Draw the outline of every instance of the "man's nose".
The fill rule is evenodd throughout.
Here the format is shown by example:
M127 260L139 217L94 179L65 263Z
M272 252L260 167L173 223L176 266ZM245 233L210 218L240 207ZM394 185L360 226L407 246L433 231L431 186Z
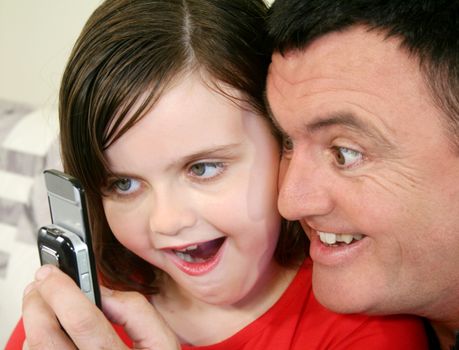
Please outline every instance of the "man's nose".
M149 224L151 232L167 235L177 235L184 229L194 226L196 222L196 213L191 202L187 197L187 196L179 191L160 189L162 190L155 191L152 201L150 212Z
M278 204L279 210L282 216L289 220L299 220L314 216L325 215L331 212L333 208L333 202L329 184L326 182L330 180L326 170L306 157L294 156L289 160L282 160L280 170L279 184L280 188L279 193Z

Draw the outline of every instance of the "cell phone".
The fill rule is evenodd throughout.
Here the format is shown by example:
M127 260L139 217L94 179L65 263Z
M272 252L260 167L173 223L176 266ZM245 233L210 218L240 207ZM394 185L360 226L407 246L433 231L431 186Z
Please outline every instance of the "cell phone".
M92 243L84 189L76 178L57 170L47 169L44 173L52 224L39 228L37 242L41 265L50 264L57 266L72 278L88 298L100 308L101 302L94 255L92 248Z

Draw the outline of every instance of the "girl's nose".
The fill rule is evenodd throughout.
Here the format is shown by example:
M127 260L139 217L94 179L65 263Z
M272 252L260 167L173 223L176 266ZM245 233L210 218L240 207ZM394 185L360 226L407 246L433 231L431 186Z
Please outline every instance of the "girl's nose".
M194 226L196 222L196 214L191 202L187 200L186 195L170 190L171 191L165 191L157 192L152 201L149 220L150 230L153 232L165 235L175 235L184 229Z

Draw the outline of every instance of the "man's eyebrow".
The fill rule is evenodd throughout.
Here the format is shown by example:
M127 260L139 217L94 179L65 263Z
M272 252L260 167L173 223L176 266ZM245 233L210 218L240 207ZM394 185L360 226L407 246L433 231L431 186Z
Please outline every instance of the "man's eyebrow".
M340 112L336 113L333 113L329 115L319 117L315 120L309 123L305 124L306 131L311 134L326 128L337 126L343 127L358 135L362 135L378 144L379 146L388 150L394 149L395 145L378 129L373 125L367 121L359 118L350 112Z
M381 145L389 148L393 148L393 143L382 133L372 125L365 121L358 118L353 114L349 112L339 112L321 116L308 123L306 123L304 127L307 133L312 134L323 129L338 126L342 126L354 132L362 133L368 137L376 141ZM269 106L269 103L266 103L269 118L276 128L284 135L288 135L279 124L272 112Z
M379 130L369 123L357 117L353 114L349 112L339 112L328 115L321 116L310 122L305 124L305 128L308 133L313 133L326 128L336 126L342 126L352 131L356 131L362 133L371 138L377 139L379 141L390 145L391 143Z
M393 144L377 129L370 124L358 118L352 112L335 112L328 115L320 116L311 122L305 125L307 132L312 133L328 127L337 126L343 126L353 131L364 133L367 137L377 140L382 145L389 147L393 147ZM273 113L267 97L267 92L265 88L263 95L268 116L276 129L283 135L288 135L280 125Z

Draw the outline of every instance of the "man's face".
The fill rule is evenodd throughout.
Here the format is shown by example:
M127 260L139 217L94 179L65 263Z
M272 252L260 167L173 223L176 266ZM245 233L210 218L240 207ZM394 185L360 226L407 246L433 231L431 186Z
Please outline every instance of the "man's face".
M282 215L291 220L300 220L311 242L310 254L314 262L313 285L317 298L326 306L339 312L391 313L408 312L424 315L448 309L450 301L458 297L459 290L459 213L459 156L447 138L441 112L433 103L419 70L417 61L400 48L397 39L384 39L383 35L357 27L344 32L330 34L319 39L302 51L293 51L284 55L274 54L268 77L267 94L273 117L284 134L284 151L281 163L279 207Z

